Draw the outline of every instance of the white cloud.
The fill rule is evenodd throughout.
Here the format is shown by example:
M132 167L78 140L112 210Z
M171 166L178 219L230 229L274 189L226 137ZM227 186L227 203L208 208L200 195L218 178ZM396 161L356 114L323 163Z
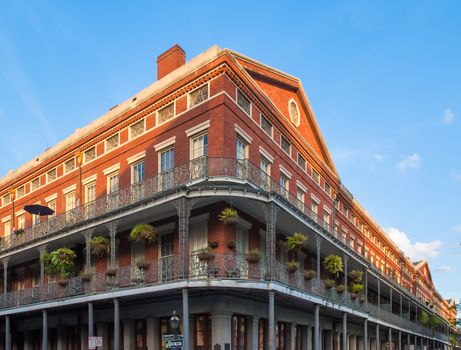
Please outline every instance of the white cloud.
M461 182L461 174L459 173L452 172L451 175L452 179L456 182Z
M455 115L453 111L449 108L445 110L444 113L442 120L442 123L446 125L452 124L453 123L455 119Z
M449 266L440 266L436 268L435 267L435 271L440 272L448 272L452 271L452 268Z
M404 172L408 169L415 169L420 167L422 162L422 159L420 155L416 153L407 156L403 156L400 162L397 163L396 166L400 171Z
M380 154L375 154L374 153L373 158L379 162L380 162L384 161L384 157L385 159L384 155Z
M454 232L461 233L461 225L457 225L453 227L452 228L452 229Z
M394 242L412 261L425 260L439 256L439 250L442 245L442 241L436 240L429 242L418 242L412 243L408 237L405 233L396 228L390 228L385 231Z

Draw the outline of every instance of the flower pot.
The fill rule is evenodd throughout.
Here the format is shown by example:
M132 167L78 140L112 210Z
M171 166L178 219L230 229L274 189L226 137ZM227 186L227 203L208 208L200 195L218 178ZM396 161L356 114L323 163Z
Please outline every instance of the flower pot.
M363 296L360 296L359 300L362 304L363 303L366 301L366 297L362 295Z
M253 254L248 254L246 257L247 262L250 263L255 264L259 262L260 260L260 255L258 254L259 255Z
M214 257L215 256L211 253L199 253L197 256L200 261L209 261L213 259Z
M335 282L333 280L327 279L325 281L324 279L324 284L325 288L329 290L330 289L334 286Z
M215 249L219 246L219 242L215 241L213 241L209 243L210 248Z
M80 273L80 277L83 282L90 282L92 278L92 275L94 274L87 272L82 272L84 273Z
M116 276L117 272L117 269L115 268L110 268L106 271L106 275L110 277L112 277Z
M66 287L68 284L68 280L66 279L61 279L57 281L58 285L62 287Z
M338 285L336 288L336 290L338 294L342 294L345 290L345 289L344 285Z
M234 248L235 250L236 245L235 241L229 241L227 245L229 249L233 250Z
M316 273L315 271L309 270L308 271L304 271L303 276L306 281L308 281L315 277Z
M136 266L141 270L148 270L150 266L151 265L147 262L143 261L138 261L137 263L136 261Z
M295 273L298 269L299 268L299 264L295 263L290 263L289 261L286 265L286 271L291 274Z
M355 293L351 293L350 296L352 300L353 300L357 299L358 295Z

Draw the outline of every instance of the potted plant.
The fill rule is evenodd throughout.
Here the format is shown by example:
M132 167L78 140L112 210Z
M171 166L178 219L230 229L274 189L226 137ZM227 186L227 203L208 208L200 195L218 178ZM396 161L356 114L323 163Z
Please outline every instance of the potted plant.
M95 236L90 240L90 244L91 252L95 257L100 258L104 257L106 254L110 252L110 239L106 237L100 236Z
M142 258L136 261L136 265L139 269L145 271L143 270L148 270L150 266L149 262L147 262L143 259Z
M330 289L335 285L335 281L331 279L325 279L324 281L324 285L326 289Z
M234 250L236 246L236 242L233 240L232 240L227 243L229 244L227 244L229 249Z
M297 250L303 246L307 240L308 238L307 236L301 233L294 233L290 236L286 237L285 241L286 247L288 251L293 252Z
M364 295L360 295L359 299L360 303L364 303L366 300L366 296Z
M197 253L197 256L199 260L204 261L209 261L213 259L214 257L211 248L205 247L206 248L199 249Z
M305 280L309 281L310 280L316 276L316 271L312 270L304 270L303 275Z
M357 283L361 283L362 281L364 272L361 270L353 270L350 272L350 276L353 282Z
M90 282L92 278L93 274L92 272L88 271L83 271L81 272L80 273L80 277L83 282Z
M150 244L151 243L155 242L157 238L157 233L155 229L152 225L148 224L138 224L133 227L133 228L130 233L129 237L134 241L143 241Z
M115 267L111 267L106 270L106 275L109 277L115 277L117 273L117 270L119 270Z
M323 264L326 270L329 274L334 276L337 278L339 277L339 273L343 271L343 262L341 257L337 255L331 254L324 258Z
M336 286L336 289L337 293L341 294L345 291L345 287L344 284L340 284Z
M363 291L363 285L359 283L353 283L350 287L350 295L352 300L356 299L361 292Z
M210 248L215 249L219 246L219 242L216 241L213 241L209 242L209 244Z
M292 273L296 272L299 268L299 262L295 261L288 261L286 264L286 269L288 273Z
M229 207L223 209L219 215L219 220L225 224L230 225L238 223L239 219L238 213L236 209Z
M68 279L66 278L62 278L58 280L57 281L58 285L62 287L66 287L68 284Z
M260 261L261 257L261 251L260 253L259 249L254 249L250 251L249 251L246 257L247 262L252 263L257 263Z
M44 253L41 258L44 264L45 270L49 275L55 275L60 274L63 282L58 284L62 285L65 283L64 280L67 280L70 274L74 272L74 261L76 257L76 253L72 249L63 247L49 253L47 252Z

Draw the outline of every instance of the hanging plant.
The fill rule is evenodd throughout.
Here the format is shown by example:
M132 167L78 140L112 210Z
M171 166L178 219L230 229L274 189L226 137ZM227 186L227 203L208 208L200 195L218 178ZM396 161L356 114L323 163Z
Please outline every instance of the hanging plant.
M91 253L98 258L101 258L105 256L110 252L110 239L106 237L100 236L93 236L90 242Z
M428 313L424 310L421 310L421 315L420 313L421 319L421 324L425 326L429 326L430 321L430 317Z
M324 281L324 285L326 289L330 289L335 285L335 281L331 279L325 279Z
M316 271L312 270L305 270L303 273L303 275L304 279L308 281L312 279L316 276Z
M350 272L350 276L353 282L357 283L361 283L363 279L363 274L365 273L361 270L353 270Z
M206 248L199 249L197 253L197 256L199 260L204 261L209 261L213 259L214 257L211 248L205 247Z
M216 241L213 241L209 242L209 244L210 248L215 249L219 246L219 242Z
M288 273L292 273L296 272L299 268L300 265L299 262L295 261L288 261L286 264L286 269Z
M147 262L143 259L142 258L136 261L136 265L139 269L145 271L143 270L148 270L150 266L149 262Z
M339 273L343 271L343 262L341 257L337 255L332 254L327 256L326 256L323 262L323 264L325 268L329 274L334 276L337 278L339 277Z
M336 289L337 293L342 294L345 290L345 286L342 284L340 284L336 286Z
M107 269L106 274L109 277L115 277L117 273L118 268L112 267Z
M294 233L290 236L286 237L285 241L287 250L291 252L293 252L297 250L303 246L307 240L308 239L307 235L300 233Z
M13 231L13 234L18 236L24 233L24 229L20 228L21 229L17 229Z
M366 296L364 295L360 295L359 301L361 302L359 303L364 303L366 300Z
M80 273L80 277L83 282L90 282L92 278L93 274L92 272L84 271Z
M56 250L51 252L50 253L46 252L42 255L41 259L44 264L45 269L46 273L53 276L59 274L64 278L67 278L74 270L74 261L76 257L76 253L72 249L68 248L60 248Z
M229 207L223 209L219 215L219 220L225 224L230 225L238 223L239 219L238 213L236 209Z
M133 227L133 228L130 233L130 239L138 242L143 241L147 243L152 243L156 241L157 237L157 233L155 229L152 225L148 224L138 224Z
M232 241L229 241L227 245L229 249L234 250L236 247L236 242L234 240L230 240Z
M364 286L360 283L353 283L350 287L350 293L351 299L355 299L359 296L358 295L362 293Z
M260 249L254 249L250 251L249 251L246 257L246 260L250 263L257 263L260 261L262 253L258 250Z

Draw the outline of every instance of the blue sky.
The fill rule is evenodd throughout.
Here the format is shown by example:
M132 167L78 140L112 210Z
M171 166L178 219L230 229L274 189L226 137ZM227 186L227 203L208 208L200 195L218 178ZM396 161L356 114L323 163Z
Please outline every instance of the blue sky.
M214 44L233 49L301 78L343 182L375 218L411 257L428 259L438 290L446 297L461 298L461 286L458 281L461 270L461 141L459 136L461 129L461 27L459 23L460 1L307 1L303 2L233 1L220 8L217 2L89 1L70 2L54 1L8 1L2 3L0 11L0 136L3 142L0 151L0 174L4 175L104 113L110 108L155 81L157 55L178 42L191 58Z

